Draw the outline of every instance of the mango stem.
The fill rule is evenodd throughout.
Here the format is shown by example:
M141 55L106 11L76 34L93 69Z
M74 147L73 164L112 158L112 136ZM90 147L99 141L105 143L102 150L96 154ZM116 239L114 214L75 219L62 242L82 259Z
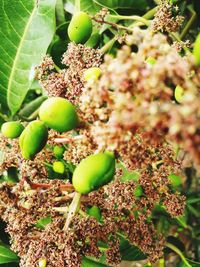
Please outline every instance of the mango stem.
M81 194L77 192L76 192L67 212L68 215L64 226L63 231L67 232L71 223L72 220L76 213L78 212L80 208L81 198Z

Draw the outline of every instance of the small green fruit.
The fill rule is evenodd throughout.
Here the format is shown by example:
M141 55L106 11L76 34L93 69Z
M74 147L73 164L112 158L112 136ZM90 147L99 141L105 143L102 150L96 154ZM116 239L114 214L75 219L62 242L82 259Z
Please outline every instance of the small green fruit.
M82 194L86 194L108 183L113 179L115 171L115 158L113 154L114 153L107 152L103 153L99 153L94 155L91 155L82 160L76 168L73 174L72 182L74 187L76 191Z
M1 131L2 133L5 137L13 139L19 137L23 130L24 130L24 126L19 122L17 121L13 121L11 122L6 122L2 124Z
M195 59L195 62L197 66L200 66L200 33L199 33L194 44L193 54Z
M33 159L35 155L43 149L46 144L48 137L48 130L44 123L38 120L37 121L33 121L29 123L29 124L24 130L20 136L19 140L19 144L22 152L22 156L26 159Z
M97 81L101 74L101 69L97 67L94 67L90 68L85 71L83 77L84 75L84 79L86 82L93 81Z
M181 86L177 85L174 92L174 96L177 102L180 103L181 103L184 93L184 90Z
M39 267L46 267L47 266L47 262L46 259L41 259L43 258L39 259L38 264Z
M54 145L53 152L54 154L57 159L61 159L63 156L63 152L64 154L65 148L62 146L60 146L56 145L55 147Z
M59 132L65 132L73 129L77 127L78 123L78 117L76 113L75 108L69 101L61 97L52 97L43 102L39 110L39 116L42 122L43 121L49 127Z
M96 218L98 222L99 220L100 222L101 216L101 212L99 208L100 207L94 206L92 206L92 207L88 209L87 213L91 216Z
M155 65L157 61L156 60L156 59L150 56L146 59L145 63L146 62L148 64L152 66Z
M64 163L60 161L57 161L53 163L53 168L54 172L61 174L63 174L65 171L65 167Z
M174 188L175 186L175 188L180 186L182 183L181 177L176 175L172 173L172 175L171 173L168 177L170 180L173 186Z
M143 191L141 185L137 185L134 191L134 196L139 197L141 197L143 193Z
M73 41L76 43L84 43L90 38L92 31L92 22L89 16L84 12L77 12L72 18L68 28L68 35L71 41Z

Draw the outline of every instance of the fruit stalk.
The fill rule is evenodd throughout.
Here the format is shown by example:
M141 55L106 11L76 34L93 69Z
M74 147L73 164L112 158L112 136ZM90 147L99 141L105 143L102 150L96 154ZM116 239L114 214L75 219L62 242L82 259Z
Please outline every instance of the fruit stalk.
M68 215L63 229L65 232L68 231L69 227L74 216L79 210L80 208L81 198L81 194L77 192L76 192L73 199L71 205L70 203L69 210L67 212Z

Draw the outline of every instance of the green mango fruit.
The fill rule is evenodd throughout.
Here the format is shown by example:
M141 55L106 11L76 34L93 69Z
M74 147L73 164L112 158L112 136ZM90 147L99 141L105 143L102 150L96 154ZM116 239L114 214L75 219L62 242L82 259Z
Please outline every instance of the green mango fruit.
M53 168L54 172L61 174L63 174L65 171L65 166L63 162L59 161L55 161L53 164Z
M78 123L78 117L76 113L75 107L67 100L61 97L52 97L43 102L39 110L39 114L40 120L44 122L47 126L59 132L65 132L73 129L77 127Z
M113 153L109 152L104 152L106 153L100 153L93 155L91 155L82 160L76 168L73 174L72 182L74 187L76 191L82 194L86 194L108 183L113 179L115 172L115 158Z
M24 126L18 121L13 121L9 122L6 122L2 124L1 131L2 133L5 137L13 139L19 137L23 130L24 130Z
M199 33L194 44L193 54L195 59L195 62L197 66L200 66L200 33Z
M141 197L143 195L143 191L141 185L137 185L134 191L134 196L139 197Z
M46 267L47 266L47 262L46 259L41 259L43 258L39 259L38 264L39 267Z
M101 219L101 212L99 208L100 207L94 206L92 206L92 207L88 209L87 213L91 216L95 218L96 218L97 221L100 221Z
M19 144L21 149L22 155L25 159L33 159L35 155L43 149L46 144L48 137L48 130L44 123L38 120L37 120L29 123L29 124L24 130L20 136L19 140Z
M84 79L86 82L93 81L97 81L99 78L101 74L101 69L97 67L94 67L87 69L84 73L83 75Z
M184 90L181 86L177 85L174 92L174 96L177 102L180 103L182 102L182 99L184 95Z
M182 183L182 181L181 177L176 175L172 173L172 175L171 173L168 177L170 180L174 188L175 188L179 187Z
M63 146L59 146L57 145L55 146L54 146L53 150L54 156L58 159L64 158L63 157L63 156L65 149Z
M90 37L92 33L92 22L89 16L84 12L78 12L74 14L69 25L68 30L68 35L71 41L73 41L78 44L79 43L85 43Z

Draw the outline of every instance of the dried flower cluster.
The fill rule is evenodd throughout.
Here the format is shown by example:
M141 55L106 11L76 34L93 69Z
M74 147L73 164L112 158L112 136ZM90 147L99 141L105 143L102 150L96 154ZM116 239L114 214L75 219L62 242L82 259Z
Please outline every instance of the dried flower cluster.
M178 31L184 20L184 17L179 15L178 16L178 11L179 11L177 6L174 6L169 3L169 1L161 1L161 4L159 5L154 19L153 18L152 28L154 32L160 31L163 32L174 32Z
M60 72L56 72L54 67L54 63L50 57L48 56L45 57L40 65L36 68L37 76L39 80L41 85L46 91L49 96L61 96L65 97L70 100L74 104L78 104L79 96L81 94L83 87L83 82L82 77L84 70L85 70L91 67L98 67L101 63L101 55L97 50L86 47L80 44L76 45L73 43L69 43L67 51L63 56L62 63L68 67Z

